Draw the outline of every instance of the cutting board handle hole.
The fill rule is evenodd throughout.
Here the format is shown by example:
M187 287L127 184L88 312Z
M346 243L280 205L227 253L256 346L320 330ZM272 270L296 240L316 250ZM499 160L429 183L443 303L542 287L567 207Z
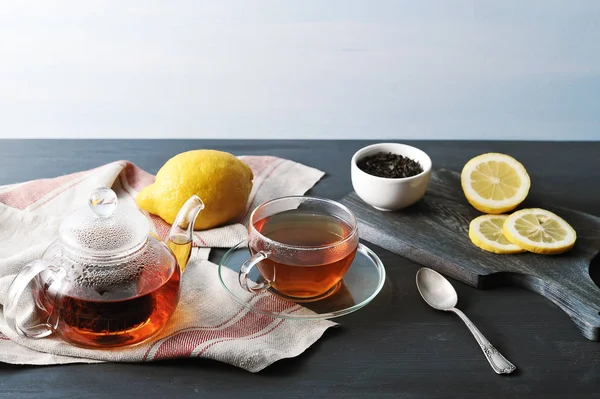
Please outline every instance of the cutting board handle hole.
M593 282L600 288L600 253L599 253L591 260L589 270L589 274Z

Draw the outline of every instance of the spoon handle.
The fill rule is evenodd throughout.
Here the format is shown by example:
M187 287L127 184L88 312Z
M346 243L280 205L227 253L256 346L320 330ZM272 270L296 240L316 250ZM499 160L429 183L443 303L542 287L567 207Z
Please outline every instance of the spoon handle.
M517 368L501 354L485 337L463 312L456 308L449 309L457 314L464 322L480 346L485 356L494 370L498 374L508 374L514 371Z

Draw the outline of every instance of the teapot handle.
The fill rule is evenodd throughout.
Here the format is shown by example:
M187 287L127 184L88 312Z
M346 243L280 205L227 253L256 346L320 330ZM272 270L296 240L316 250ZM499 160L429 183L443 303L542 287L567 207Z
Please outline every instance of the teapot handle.
M30 326L17 325L17 315L19 299L30 283L37 275L46 270L50 270L56 278L51 284L55 281L61 281L64 275L64 269L54 266L43 260L36 260L26 265L17 275L11 284L8 291L6 301L4 305L4 318L9 328L21 335L31 338L42 338L52 334L55 330L55 326L48 322L51 318L58 320L58 317L49 317L46 322ZM57 311L57 306L53 306L53 313ZM48 316L55 316L54 314Z

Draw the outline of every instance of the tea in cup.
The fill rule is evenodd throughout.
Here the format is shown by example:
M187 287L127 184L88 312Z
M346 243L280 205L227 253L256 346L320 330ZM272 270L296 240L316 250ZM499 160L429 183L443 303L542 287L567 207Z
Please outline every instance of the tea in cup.
M263 203L253 211L250 217L248 246L253 256L245 261L240 270L239 281L242 287L251 292L258 292L270 288L281 296L297 301L306 302L324 298L337 291L346 272L354 260L359 241L356 218L348 208L332 200L302 196L291 196L276 199ZM248 280L248 274L255 266L265 281L257 284L251 284Z

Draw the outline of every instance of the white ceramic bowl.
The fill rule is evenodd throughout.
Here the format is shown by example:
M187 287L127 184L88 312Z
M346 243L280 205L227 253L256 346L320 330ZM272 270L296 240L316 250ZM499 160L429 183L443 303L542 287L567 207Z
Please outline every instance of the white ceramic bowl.
M429 156L421 150L412 146L396 143L379 143L363 147L354 154L351 161L351 177L354 190L362 200L379 210L386 211L395 211L410 206L423 197L429 184L432 162ZM363 171L357 166L357 162L365 157L379 152L389 152L407 157L420 163L423 169L420 174L405 178L384 178L371 175Z

